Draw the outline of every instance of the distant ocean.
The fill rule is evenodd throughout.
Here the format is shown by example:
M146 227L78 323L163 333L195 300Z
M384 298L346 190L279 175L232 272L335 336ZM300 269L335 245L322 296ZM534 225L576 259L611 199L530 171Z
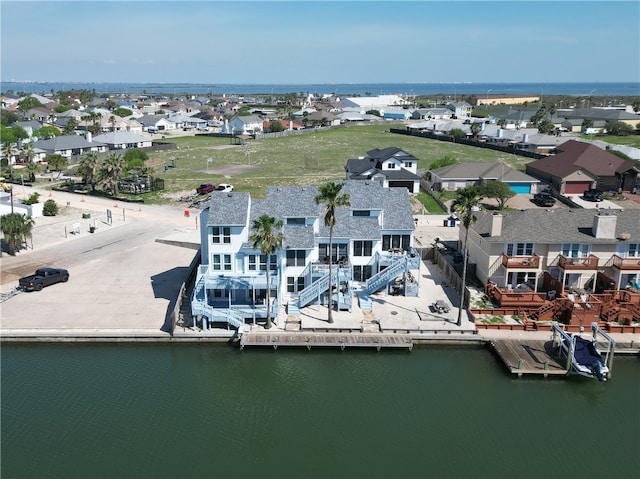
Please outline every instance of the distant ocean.
M476 83L470 82L450 83L354 83L316 84L240 84L174 83L101 83L71 82L21 82L9 81L0 83L0 89L3 93L8 91L40 94L63 90L78 89L95 90L97 94L114 93L141 94L145 93L175 95L181 94L216 95L259 95L295 93L328 94L335 94L339 96L398 94L409 96L434 95L445 95L454 98L461 95L518 94L594 96L640 96L640 83L628 82L602 83L598 82L572 83Z

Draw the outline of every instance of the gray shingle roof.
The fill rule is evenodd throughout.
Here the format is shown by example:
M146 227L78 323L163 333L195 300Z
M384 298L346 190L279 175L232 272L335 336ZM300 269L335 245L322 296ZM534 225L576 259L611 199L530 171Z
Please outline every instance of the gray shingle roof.
M77 135L66 135L48 139L35 141L33 146L44 150L55 151L82 148L100 147L105 145L101 142L93 141L89 142L84 137Z
M239 192L227 193L214 191L209 202L209 213L207 221L207 225L212 226L242 226L246 225L249 208L250 197L249 193Z
M492 214L488 212L477 212L477 221L471 228L490 242L528 242L552 244L569 243L587 243L616 244L623 241L617 238L623 232L629 234L632 242L640 241L640 210L605 210L607 214L613 214L617 217L616 224L616 238L609 239L601 238L595 238L592 231L596 210L584 209L579 209L553 208L555 209L514 211L503 212L502 235L490 237Z
M315 246L316 237L325 238L329 237L329 230L324 225L324 205L314 202L319 190L314 186L268 186L265 199L249 201L249 193L213 193L209 205L210 209L207 224L222 226L244 225L249 214L249 224L264 213L286 222L286 218L319 218L319 233L315 236L312 228L301 226L283 226L284 239L283 248L310 249ZM349 195L351 207L341 207L336 210L337 221L334 230L334 238L367 239L375 240L381 238L382 230L397 230L411 232L415 228L408 192L405 188L383 188L378 182L362 181L345 181L341 192ZM382 211L382 227L375 217L352 216L353 209L362 210Z

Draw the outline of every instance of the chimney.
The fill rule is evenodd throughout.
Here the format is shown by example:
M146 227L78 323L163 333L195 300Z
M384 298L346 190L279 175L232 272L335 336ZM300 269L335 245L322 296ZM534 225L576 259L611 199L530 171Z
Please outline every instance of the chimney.
M92 142L92 133L89 131L87 131L86 134L86 138L87 142Z
M595 238L602 239L614 239L616 236L616 229L617 217L613 214L601 213L595 215L594 218L592 230L592 233Z
M493 213L491 219L491 223L490 236L492 237L497 236L501 236L502 232L503 215L499 213Z

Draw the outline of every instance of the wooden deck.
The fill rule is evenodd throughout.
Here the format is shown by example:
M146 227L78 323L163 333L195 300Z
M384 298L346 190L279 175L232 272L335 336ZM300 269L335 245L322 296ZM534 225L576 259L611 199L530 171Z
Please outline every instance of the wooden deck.
M552 375L566 375L567 371L564 360L556 357L553 353L552 341L525 339L497 339L492 343L494 350L512 374L517 374L519 378L524 375L541 375L545 377Z
M290 333L276 332L272 333L264 332L250 332L242 335L240 342L241 349L246 346L263 347L272 347L276 349L280 347L300 347L310 349L314 347L328 347L344 349L349 348L374 348L378 350L385 348L405 349L412 350L413 344L410 335L396 334L382 334L316 333L302 332Z

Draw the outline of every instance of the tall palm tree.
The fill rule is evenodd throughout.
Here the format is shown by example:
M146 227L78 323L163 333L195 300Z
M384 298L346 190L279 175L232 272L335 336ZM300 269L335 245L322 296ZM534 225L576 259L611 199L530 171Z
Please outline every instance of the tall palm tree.
M91 185L93 191L95 191L96 182L100 165L100 161L96 152L90 151L85 153L81 156L78 168L78 172L82 178L84 182Z
M463 265L460 307L458 312L457 325L460 326L462 322L462 312L465 303L466 283L468 255L467 243L468 239L469 228L477 219L474 213L479 209L482 197L479 189L475 187L467 187L457 191L455 203L455 208L461 218L462 224L465 229L465 235L463 249Z
M116 153L112 153L103 161L98 173L98 181L102 184L104 188L110 191L115 198L118 194L118 185L121 174L125 168L126 162L123 156Z
M282 231L283 221L270 216L265 213L252 222L252 228L254 232L250 238L253 242L254 248L259 249L263 255L266 255L266 287L267 293L266 297L267 317L265 328L269 330L272 326L271 320L270 293L270 257L278 250L282 247L282 242L284 238Z
M34 219L24 214L16 213L12 213L6 215L0 216L0 229L3 232L5 241L7 244L9 254L14 255L20 248L30 234L34 225Z
M341 183L329 182L319 187L315 200L316 204L323 204L325 210L324 223L329 229L329 294L328 317L328 323L333 323L332 313L333 305L332 265L332 253L333 231L336 221L336 216L335 212L337 207L346 207L350 206L350 199L348 194L340 194L343 185Z

